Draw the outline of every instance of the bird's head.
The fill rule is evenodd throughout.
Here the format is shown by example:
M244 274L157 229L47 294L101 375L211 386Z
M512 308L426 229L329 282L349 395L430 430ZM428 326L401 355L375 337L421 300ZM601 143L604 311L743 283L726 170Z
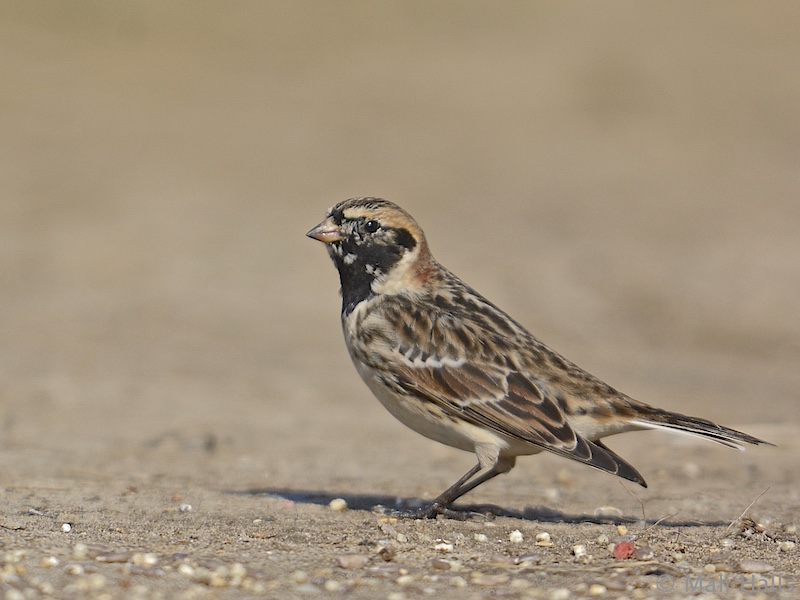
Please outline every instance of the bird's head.
M306 234L310 237L326 244L329 253L339 272L342 289L344 312L350 312L360 302L374 294L378 294L412 290L424 284L432 262L423 231L409 214L394 203L379 198L352 198L332 207L323 221Z

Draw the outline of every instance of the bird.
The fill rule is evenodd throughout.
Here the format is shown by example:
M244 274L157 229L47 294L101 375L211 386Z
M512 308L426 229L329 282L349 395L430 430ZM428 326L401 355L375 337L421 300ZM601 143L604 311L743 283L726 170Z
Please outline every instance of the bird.
M324 243L340 277L341 320L346 346L359 375L383 406L402 423L429 439L475 454L478 463L420 512L419 517L453 516L452 503L481 484L514 468L517 457L547 451L647 487L645 479L632 465L605 445L601 438L620 433L646 429L665 429L695 435L742 451L745 445L771 444L750 435L703 419L660 409L634 399L598 379L540 341L523 326L435 260L424 233L412 216L398 205L382 198L363 197L347 199L330 208L323 221L305 235Z

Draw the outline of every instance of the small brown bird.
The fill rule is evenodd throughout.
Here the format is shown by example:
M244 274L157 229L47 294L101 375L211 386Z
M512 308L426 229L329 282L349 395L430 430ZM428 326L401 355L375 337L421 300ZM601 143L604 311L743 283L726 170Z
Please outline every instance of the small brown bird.
M342 323L346 344L357 371L380 402L401 422L430 439L477 454L478 463L443 493L421 514L430 517L446 512L452 502L484 482L513 468L517 457L547 451L608 472L646 487L645 481L635 468L599 440L617 433L658 427L696 435L741 450L743 444L768 444L750 435L705 420L655 408L631 398L586 372L542 343L514 320L438 263L432 256L423 232L408 212L388 201L376 198L351 198L332 207L324 220L306 235L325 243L341 279Z

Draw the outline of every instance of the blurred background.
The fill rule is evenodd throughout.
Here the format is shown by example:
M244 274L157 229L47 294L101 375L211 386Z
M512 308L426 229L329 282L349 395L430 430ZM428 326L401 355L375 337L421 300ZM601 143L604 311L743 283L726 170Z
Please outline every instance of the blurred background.
M384 439L389 450L427 444L383 413L352 369L341 338L337 276L322 246L304 236L330 205L351 196L376 195L398 202L419 220L438 259L568 357L622 390L644 401L729 423L795 423L800 419L800 116L800 4L793 2L495 2L443 1L41 2L27 0L0 4L0 424L3 444L81 453L145 443L176 431L251 448L262 460L327 462L332 440L356 445Z

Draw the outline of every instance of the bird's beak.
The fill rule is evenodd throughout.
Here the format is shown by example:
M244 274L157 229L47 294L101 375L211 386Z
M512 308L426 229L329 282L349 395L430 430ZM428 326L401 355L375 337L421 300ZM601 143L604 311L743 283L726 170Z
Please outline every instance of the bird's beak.
M327 244L337 242L343 240L344 236L339 225L335 224L331 216L312 229L306 234L309 237Z

